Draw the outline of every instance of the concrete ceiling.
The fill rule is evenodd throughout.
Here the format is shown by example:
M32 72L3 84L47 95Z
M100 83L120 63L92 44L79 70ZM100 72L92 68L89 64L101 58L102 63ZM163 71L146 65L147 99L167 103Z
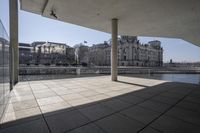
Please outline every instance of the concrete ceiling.
M111 32L111 18L119 18L119 34L122 35L143 36L162 37L178 38L183 39L196 45L200 47L200 0L20 0L21 5L21 9L26 11L31 12L42 15L42 16L78 25L109 33ZM58 18L51 15L52 10Z

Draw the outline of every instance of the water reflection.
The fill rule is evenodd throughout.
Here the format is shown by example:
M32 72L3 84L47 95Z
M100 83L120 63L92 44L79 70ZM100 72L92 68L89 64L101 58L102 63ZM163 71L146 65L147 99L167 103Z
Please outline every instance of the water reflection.
M151 75L145 74L126 74L126 76L137 77L146 78L155 79L164 80L178 82L191 83L195 84L199 84L200 82L200 74L149 74Z

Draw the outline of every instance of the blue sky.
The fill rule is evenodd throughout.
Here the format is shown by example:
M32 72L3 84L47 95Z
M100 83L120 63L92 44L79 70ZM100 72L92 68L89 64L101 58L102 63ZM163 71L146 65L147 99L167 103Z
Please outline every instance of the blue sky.
M104 41L106 41L110 39L110 34L105 33L75 25L54 20L42 17L39 15L34 14L23 11L19 11L19 41L21 42L25 42L30 43L34 41L52 41L66 43L71 46L83 42L85 39L88 43L88 45L91 45L96 43L100 43ZM145 43L152 40L160 40L162 44L162 46L164 50L164 62L171 60L169 59L173 59L173 61L183 62L184 61L189 62L200 61L200 47L198 47L180 39L159 38L157 37L138 37L140 41L140 42ZM8 11L8 0L0 0L0 18L6 28L7 32L9 32Z

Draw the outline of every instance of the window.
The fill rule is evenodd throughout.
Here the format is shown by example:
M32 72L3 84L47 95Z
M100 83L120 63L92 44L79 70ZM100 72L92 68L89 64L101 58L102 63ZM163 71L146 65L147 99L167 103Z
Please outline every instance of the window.
M126 61L126 56L124 56L124 60Z

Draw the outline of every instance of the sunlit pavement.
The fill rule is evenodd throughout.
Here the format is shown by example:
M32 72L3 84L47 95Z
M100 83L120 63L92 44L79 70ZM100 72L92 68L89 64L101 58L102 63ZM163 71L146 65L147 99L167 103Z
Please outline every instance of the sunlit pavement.
M16 85L13 91L12 90L10 101L1 125L0 133L8 132L11 133L60 133L64 132L77 133L132 133L136 132L147 133L172 132L176 133L181 132L200 132L200 86L192 84L169 82L158 80L153 80L140 78L126 77L120 76L117 82L110 82L110 76L100 76L98 77L91 77L73 78L53 80L46 80L22 82Z

